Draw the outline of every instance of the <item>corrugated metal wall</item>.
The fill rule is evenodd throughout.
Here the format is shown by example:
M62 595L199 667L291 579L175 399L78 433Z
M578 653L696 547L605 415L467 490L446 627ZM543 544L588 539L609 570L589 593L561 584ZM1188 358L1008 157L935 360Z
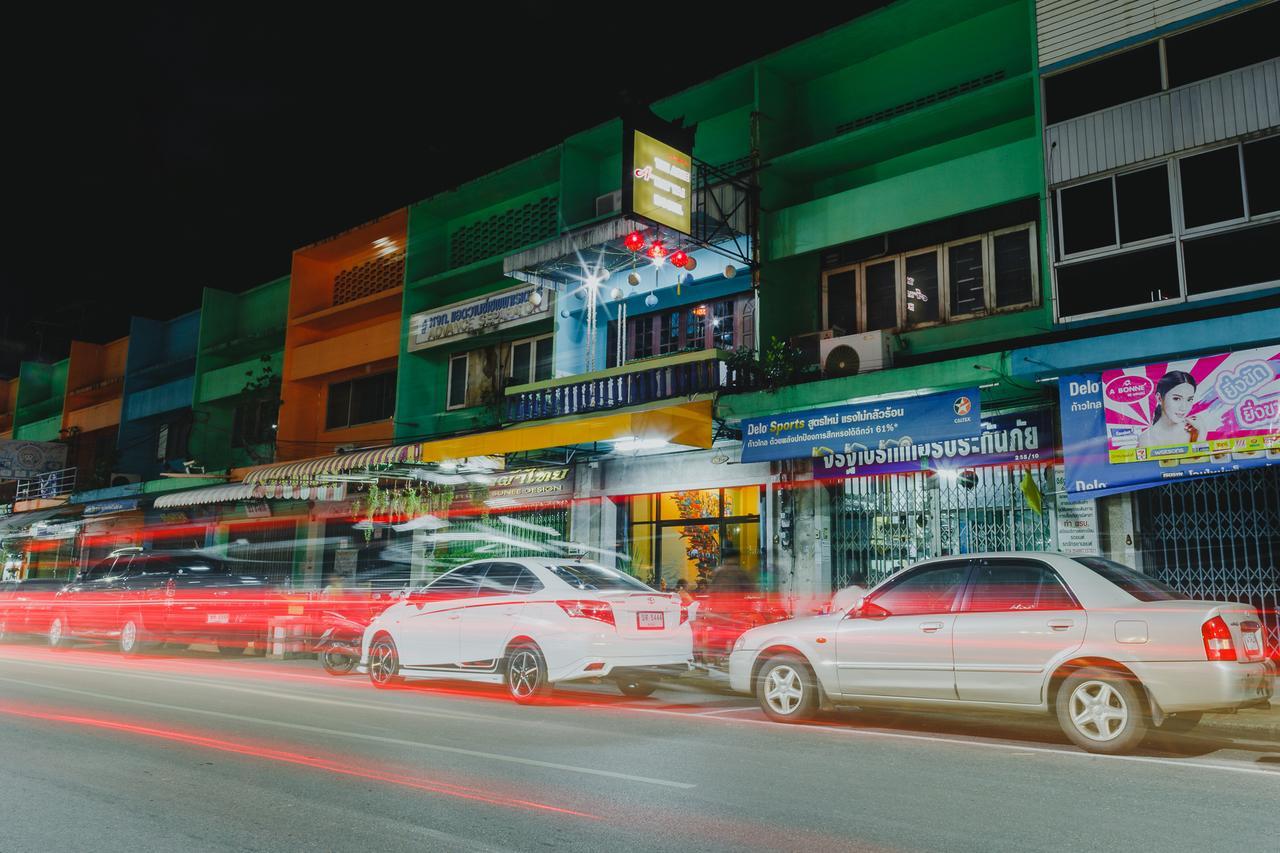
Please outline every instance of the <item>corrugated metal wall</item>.
M1253 66L1051 126L1046 129L1046 155L1050 184L1057 184L1218 141L1280 126L1280 60L1270 60Z
M1045 67L1120 42L1214 9L1232 4L1235 0L1036 0L1040 66Z

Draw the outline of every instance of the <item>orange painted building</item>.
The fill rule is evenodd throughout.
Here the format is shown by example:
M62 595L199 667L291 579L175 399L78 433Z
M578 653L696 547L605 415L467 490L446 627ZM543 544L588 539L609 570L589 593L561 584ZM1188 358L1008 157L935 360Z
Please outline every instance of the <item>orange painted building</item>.
M400 210L336 236L298 250L293 255L287 332L283 360L283 378L277 436L277 460L286 461L329 454L346 445L360 447L390 444L394 434L396 373L400 344L407 210Z
M77 341L71 343L63 409L62 434L67 437L70 447L68 463L78 469L77 487L83 490L107 486L115 457L129 340L127 336L105 344L95 344Z

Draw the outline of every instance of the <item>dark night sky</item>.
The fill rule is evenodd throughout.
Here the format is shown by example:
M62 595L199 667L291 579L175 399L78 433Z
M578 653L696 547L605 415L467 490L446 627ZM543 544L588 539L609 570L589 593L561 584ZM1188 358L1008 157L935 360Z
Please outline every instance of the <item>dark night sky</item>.
M126 333L131 313L165 319L197 307L204 285L239 291L287 273L292 250L556 144L567 135L617 115L629 96L649 102L833 26L884 2L802 3L731 15L723 4L524 3L368 8L339 16L269 3L246 12L211 4L199 10L182 3L131 13L109 3L91 12L53 4L29 20L13 20L4 60L7 105L6 244L0 258L0 358L0 376L16 369L15 340L25 346L25 357L51 361L65 356L69 337L103 342ZM664 32L647 41L637 33Z

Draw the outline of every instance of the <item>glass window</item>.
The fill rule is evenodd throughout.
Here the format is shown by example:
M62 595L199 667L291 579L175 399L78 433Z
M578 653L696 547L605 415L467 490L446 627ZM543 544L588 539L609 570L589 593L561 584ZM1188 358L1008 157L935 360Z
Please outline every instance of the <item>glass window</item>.
M706 304L688 307L686 318L685 349L698 350L705 348L706 344L707 321L709 311Z
M655 351L654 333L655 317L647 316L633 320L633 333L631 337L631 344L635 358L645 358L653 355Z
M735 349L737 344L735 325L735 300L722 300L713 304L712 333L712 346L719 349L731 350Z
M619 590L649 592L653 591L650 587L627 574L601 566L586 564L563 564L552 567L552 573L575 589L585 591L602 591Z
M453 597L464 597L476 593L489 565L487 562L459 567L432 582L426 589L427 593L441 593Z
M983 310L986 306L983 266L983 240L978 240L952 245L947 248L948 272L948 281L950 292L950 314L955 315L963 315Z
M955 562L927 566L912 570L873 596L871 600L892 615L915 615L950 612L963 585L969 566L968 562Z
M1176 87L1260 62L1280 55L1280 41L1275 36L1280 30L1280 5L1268 4L1242 14L1231 16L1168 38L1165 42L1169 87Z
M864 269L866 312L866 331L895 328L898 324L897 309L897 287L896 260L866 265Z
M1155 167L1116 176L1116 197L1119 221L1119 240L1123 244L1171 234L1172 230L1167 164L1161 164Z
M1144 602L1178 600L1189 600L1189 596L1155 579L1116 562L1100 557L1076 557L1075 560L1109 581L1140 601Z
M857 313L856 269L839 272L828 273L826 277L826 325L828 329L837 329L843 332L853 332L858 328Z
M1107 178L1062 189L1059 193L1059 205L1064 255L1070 255L1094 249L1116 246L1116 231L1112 179Z
M1181 192L1184 224L1190 228L1243 218L1244 212L1238 148L1231 146L1201 154L1185 157L1178 161L1181 183Z
M1104 58L1046 78L1044 83L1046 123L1053 124L1153 94L1161 91L1161 72L1158 43L1151 43Z
M1031 249L1032 242L1030 228L993 235L993 270L995 281L995 300L998 307L1024 304L1034 300L1033 256Z
M326 418L326 429L335 429L357 424L374 422L392 417L394 412L396 374L392 372L329 385Z
M964 609L968 612L983 612L1076 609L1075 604L1055 573L1043 564L992 559L979 565L970 584L968 602Z
M479 595L509 595L519 593L528 593L534 591L542 586L527 568L519 564L507 563L492 563L479 586Z
M533 381L539 382L551 379L553 375L553 339L550 335L535 341L535 353Z
M1280 252L1276 251L1280 235L1280 224L1273 223L1184 241L1184 268L1188 293L1194 295L1280 280Z
M658 339L658 354L663 355L673 353L680 350L681 312L677 310L661 314L658 318L659 322Z
M935 322L940 318L940 283L937 251L931 251L909 256L905 259L905 294L906 324L913 325Z
M511 376L515 385L525 384L528 380L532 363L533 341L523 341L513 345L511 357Z
M447 408L453 409L465 406L467 401L468 354L464 353L450 358L447 398Z
M1280 136L1274 136L1269 138L1245 144L1243 150L1249 210L1251 216L1280 211ZM1280 40L1272 38L1273 43L1280 44Z
M1066 317L1146 304L1164 299L1177 298L1180 294L1176 245L1170 244L1059 267L1057 273L1058 295L1061 316Z
M516 342L511 345L511 366L510 370L511 384L520 385L550 379L552 374L552 339L550 335L541 338ZM616 347L616 322L609 325L609 339Z
M351 382L343 382L329 385L326 419L326 428L331 429L340 428L349 425Z

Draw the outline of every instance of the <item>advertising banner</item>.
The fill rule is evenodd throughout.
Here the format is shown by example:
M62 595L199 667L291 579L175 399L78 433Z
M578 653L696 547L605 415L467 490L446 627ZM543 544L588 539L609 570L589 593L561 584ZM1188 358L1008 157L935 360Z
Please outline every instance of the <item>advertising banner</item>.
M744 419L742 423L743 445L741 462L753 462L847 454L885 446L890 441L902 446L978 436L981 430L979 390L975 388L891 400L807 410L780 415Z
M1080 500L1155 486L1181 479L1225 473L1280 463L1280 451L1274 446L1264 451L1231 451L1196 457L1162 458L1158 461L1112 462L1106 415L1103 374L1092 373L1059 377L1059 386L1063 457L1065 468L1067 497L1072 500Z
M691 232L692 188L692 159L690 154L640 131L632 132L631 171L629 178L631 186L632 212L685 234Z
M1105 371L1100 375L1110 463L1129 463L1199 459L1205 461L1214 454L1263 454L1280 446L1280 345L1223 354Z
M924 469L966 468L1003 464L1049 460L1055 458L1052 416L1048 410L1003 415L982 419L980 435L941 441L918 443L887 440L874 447L826 455L813 461L815 479L834 479L918 471Z
M530 301L530 295L539 288L533 285L524 285L478 298L455 303L411 315L408 349L414 351L448 343L476 335L504 329L550 317L553 302L548 291L540 291L543 297L537 306Z
M66 468L67 445L54 442L40 442L16 440L0 440L0 480L21 479L31 479L43 474L59 471Z

